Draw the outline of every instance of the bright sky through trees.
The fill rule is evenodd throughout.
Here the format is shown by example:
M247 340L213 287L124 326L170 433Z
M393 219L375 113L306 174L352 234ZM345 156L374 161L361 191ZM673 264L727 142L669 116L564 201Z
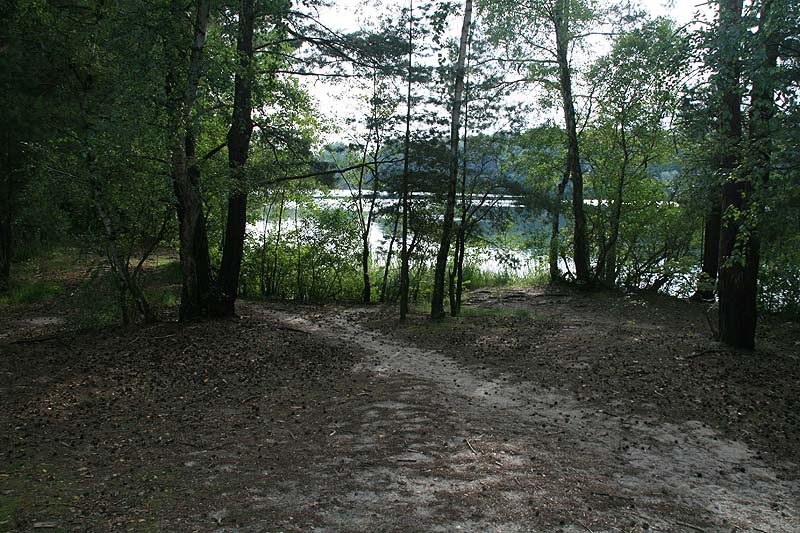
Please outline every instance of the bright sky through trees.
M407 0L335 0L330 6L319 11L319 20L330 29L342 32L353 32L380 15L407 5ZM363 99L358 91L348 81L332 83L330 78L317 78L309 77L301 81L319 103L319 109L325 116L338 122L349 117L353 118L360 108ZM668 16L681 25L690 24L699 12L704 16L711 14L708 4L697 0L639 0L640 4L650 13L655 16ZM559 119L561 110L550 110L537 110L529 119L531 123L537 123L549 119ZM450 33L455 36L460 26L460 17L452 17L450 23ZM326 137L326 141L342 140L342 132L333 131ZM604 43L598 50L606 48ZM527 93L524 98L531 97Z

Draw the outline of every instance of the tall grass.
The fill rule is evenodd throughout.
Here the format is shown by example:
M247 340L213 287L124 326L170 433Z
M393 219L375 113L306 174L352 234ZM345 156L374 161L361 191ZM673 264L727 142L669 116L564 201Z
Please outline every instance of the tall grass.
M545 269L531 269L526 272L521 272L508 270L498 271L493 271L482 269L476 264L473 263L464 265L464 285L467 290L473 290L488 287L512 286L516 285L525 286L545 286L549 281L549 272Z

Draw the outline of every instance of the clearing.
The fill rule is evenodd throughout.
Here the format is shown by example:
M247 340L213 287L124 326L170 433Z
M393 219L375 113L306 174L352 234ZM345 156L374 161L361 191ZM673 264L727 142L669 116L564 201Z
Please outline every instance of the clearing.
M758 352L732 352L710 341L704 305L655 296L520 287L473 291L464 317L436 323L416 314L401 326L391 308L242 302L238 319L181 325L171 322L139 327L71 330L48 306L5 307L0 332L0 530L265 531L779 531L800 531L800 325L771 316L762 320Z

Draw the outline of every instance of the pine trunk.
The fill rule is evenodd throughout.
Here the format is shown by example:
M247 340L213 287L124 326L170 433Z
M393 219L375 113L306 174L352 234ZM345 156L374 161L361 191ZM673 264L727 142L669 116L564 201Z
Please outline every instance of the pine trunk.
M405 121L404 154L404 163L402 183L402 221L400 291L400 321L405 320L409 310L409 292L410 288L408 232L410 201L409 181L410 163L410 131L412 100L411 96L412 90L413 27L413 0L410 0L409 5L408 63L407 68L408 79L406 100L407 110Z
M449 255L455 211L456 193L458 178L459 127L464 89L465 65L468 39L472 13L472 0L466 0L456 70L456 75L451 117L449 171L448 190L440 244L437 256L431 304L431 318L438 319L445 317L444 300L445 277Z

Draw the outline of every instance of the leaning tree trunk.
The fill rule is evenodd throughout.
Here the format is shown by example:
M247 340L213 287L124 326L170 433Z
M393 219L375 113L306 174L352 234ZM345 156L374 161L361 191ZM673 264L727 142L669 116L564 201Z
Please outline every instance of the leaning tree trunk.
M239 15L239 30L237 40L238 67L235 75L233 117L227 137L229 164L234 189L229 197L225 237L220 272L219 283L222 295L222 311L225 316L234 316L246 230L248 187L245 173L253 129L252 112L252 84L253 78L251 66L253 57L254 9L253 0L242 0Z
M128 262L123 258L118 246L116 229L110 215L110 211L103 198L100 182L93 169L92 154L88 152L90 179L92 187L96 213L101 221L105 232L109 258L116 280L120 295L121 312L124 324L128 322L128 315L125 300L126 293L131 293L138 315L146 322L152 321L153 317L150 307L144 294L130 274Z
M438 319L445 317L443 304L445 284L445 277L449 255L455 211L456 194L458 173L459 127L464 87L465 69L464 67L467 53L467 44L472 12L472 0L465 0L465 10L459 46L451 119L450 142L450 164L447 197L440 244L437 256L431 304L431 318Z
M146 322L152 321L153 317L148 303L145 296L136 283L130 271L129 258L123 256L118 244L116 226L112 218L111 208L106 201L102 188L102 180L98 174L97 159L94 149L92 130L87 113L90 106L90 96L94 89L92 76L88 74L82 84L81 112L79 132L80 146L89 180L95 211L102 225L106 238L107 254L118 290L121 319L124 324L128 323L130 319L127 307L127 293L131 294L139 317ZM147 252L142 257L142 265L146 258Z

